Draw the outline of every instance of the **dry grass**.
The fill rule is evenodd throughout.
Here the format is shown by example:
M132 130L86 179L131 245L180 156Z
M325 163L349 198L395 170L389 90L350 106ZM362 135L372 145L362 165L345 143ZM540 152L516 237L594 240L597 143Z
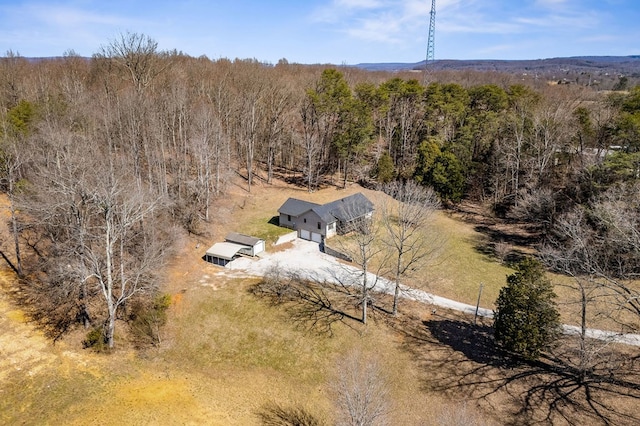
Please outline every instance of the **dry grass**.
M537 421L547 424L604 423L586 404L585 393L608 411L625 414L613 417L618 425L634 419L625 415L639 397L637 389L610 385L587 388L565 376L557 393L547 385L563 377L557 372L527 365L505 364L503 356L494 351L487 325L470 326L470 319L442 311L435 315L419 303L405 302L398 320L373 310L367 327L349 319L335 324L332 338L295 325L281 307L273 306L247 292L256 279L220 274L221 269L200 260L208 246L231 230L263 236L275 235L268 222L288 196L294 196L320 203L361 191L375 201L382 195L353 186L344 191L330 188L311 194L284 186L256 186L252 195L237 187L226 201L227 212L207 230L211 237L184 237L176 243L181 247L175 259L167 265L165 291L173 296L169 323L164 331L162 348L138 354L122 349L107 357L79 350L76 339L50 344L28 323L0 292L0 350L4 358L0 363L0 424L161 424L258 425L260 410L269 404L299 408L331 423L334 409L330 387L338 360L356 349L365 357L378 359L384 366L392 401L391 416L394 424L415 425L462 421L466 424L524 424ZM480 281L485 284L482 305L490 308L509 270L476 249L485 238L471 227L440 212L434 219L433 230L449 238L442 257L430 265L417 283L436 293L474 304ZM578 403L560 399L559 408L549 409L554 397L575 385ZM6 342L20 342L8 358ZM456 416L463 407L464 420Z

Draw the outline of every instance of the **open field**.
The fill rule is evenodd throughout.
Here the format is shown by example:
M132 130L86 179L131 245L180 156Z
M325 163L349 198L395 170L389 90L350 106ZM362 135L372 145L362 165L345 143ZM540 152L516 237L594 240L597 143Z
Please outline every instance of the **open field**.
M435 234L433 240L443 247L437 251L441 253L426 265L418 274L407 281L407 285L423 289L436 294L466 303L476 305L480 283L484 283L481 301L481 307L492 308L500 288L505 285L505 277L513 271L490 256L481 252L481 248L489 242L488 238L468 224L456 219L446 212L438 211L433 215L429 231ZM241 188L235 188L233 220L225 216L211 228L213 240L203 241L202 246L208 246L214 239L221 240L227 231L233 231L267 237L272 243L276 239L273 225L268 223L272 217L277 215L277 210L288 197L294 197L322 204L361 191L376 204L381 203L386 195L351 184L345 189L329 187L311 194L303 189L299 189L280 183L255 189L253 194L248 194Z
M290 195L323 203L361 190L374 201L381 195L352 185L346 190L329 188L310 194L278 183L275 187L257 185L251 195L236 186L204 236L182 236L175 258L167 265L164 291L172 295L169 323L163 331L161 347L139 352L128 351L123 340L112 355L99 355L79 349L83 331L75 332L55 344L49 343L10 301L11 275L5 270L0 298L0 424L102 424L166 424L257 425L266 404L274 403L286 408L301 408L331 424L336 414L333 386L340 361L354 352L385 367L382 377L389 390L391 424L416 425L445 424L633 424L639 421L634 412L640 393L636 366L631 365L619 384L579 383L549 359L533 365L511 364L493 349L488 322L473 325L471 318L440 310L434 315L429 307L413 302L404 303L396 320L374 310L367 327L348 319L334 323L332 335L318 334L291 320L286 309L272 305L248 292L258 279L236 276L200 260L207 247L230 231L254 234L271 239L280 231L267 223ZM419 284L432 293L475 304L479 282L485 283L481 305L490 309L509 270L478 249L487 239L470 225L441 212L435 218L433 230L449 237L442 256L421 276Z

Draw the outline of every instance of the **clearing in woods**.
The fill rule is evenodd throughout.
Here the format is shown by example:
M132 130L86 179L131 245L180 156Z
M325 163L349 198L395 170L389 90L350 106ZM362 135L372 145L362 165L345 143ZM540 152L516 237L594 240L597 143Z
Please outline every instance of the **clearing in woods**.
M80 330L53 344L11 303L12 275L7 268L0 276L0 424L189 424L242 425L261 424L258 415L266 404L275 403L285 407L302 408L331 422L335 411L331 386L338 361L355 350L385 366L385 376L391 400L390 416L396 424L434 424L463 415L482 424L518 423L521 419L557 424L584 422L632 424L639 390L618 385L579 383L561 371L508 363L493 347L489 325L481 321L473 326L471 319L458 313L438 310L437 315L420 303L407 302L401 306L401 316L393 321L385 314L374 314L367 328L352 322L337 323L332 337L315 334L292 323L285 310L253 297L247 290L257 279L205 263L201 258L208 247L231 230L272 239L280 231L267 224L282 203L291 196L323 203L361 190L375 202L379 194L353 185L342 191L331 187L311 194L278 181L274 186L256 185L251 195L238 186L215 208L217 214L202 236L182 236L176 243L176 256L167 264L163 290L173 296L169 322L163 332L161 347L141 352L130 351L122 338L115 354L101 355L80 349L84 332ZM434 232L442 232L450 239L442 257L419 278L428 291L468 303L475 303L479 281L486 283L481 305L491 308L509 270L478 250L488 240L472 226L443 213L436 214Z

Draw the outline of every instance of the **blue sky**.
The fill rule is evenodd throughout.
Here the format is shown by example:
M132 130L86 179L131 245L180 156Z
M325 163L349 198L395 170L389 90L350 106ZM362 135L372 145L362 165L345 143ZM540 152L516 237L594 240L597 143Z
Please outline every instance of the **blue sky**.
M90 56L125 31L143 33L158 41L160 49L176 49L193 56L205 55L211 58L251 58L274 63L284 57L290 62L309 63L355 64L363 62L416 62L425 59L431 0L186 0L182 1L146 0L74 0L44 1L0 0L0 57L9 50L27 57L59 56L71 49L82 56ZM435 59L534 59L564 56L599 55L640 55L640 0L437 0L435 51Z

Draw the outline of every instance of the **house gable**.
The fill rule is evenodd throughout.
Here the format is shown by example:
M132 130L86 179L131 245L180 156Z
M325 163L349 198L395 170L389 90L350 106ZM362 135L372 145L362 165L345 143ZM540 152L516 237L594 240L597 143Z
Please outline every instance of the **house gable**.
M315 203L305 201L293 198L288 198L278 211L279 215L279 225L285 227L298 230L299 217L319 205Z
M295 217L299 216L304 213L313 208L319 206L318 204L306 201L293 198L288 198L285 202L279 209L278 212L281 214L290 215Z
M297 224L297 230L303 229L314 233L318 233L324 236L328 236L328 230L331 224L335 223L335 218L330 215L326 218L319 215L316 211L316 209L312 209L302 215L298 217Z

